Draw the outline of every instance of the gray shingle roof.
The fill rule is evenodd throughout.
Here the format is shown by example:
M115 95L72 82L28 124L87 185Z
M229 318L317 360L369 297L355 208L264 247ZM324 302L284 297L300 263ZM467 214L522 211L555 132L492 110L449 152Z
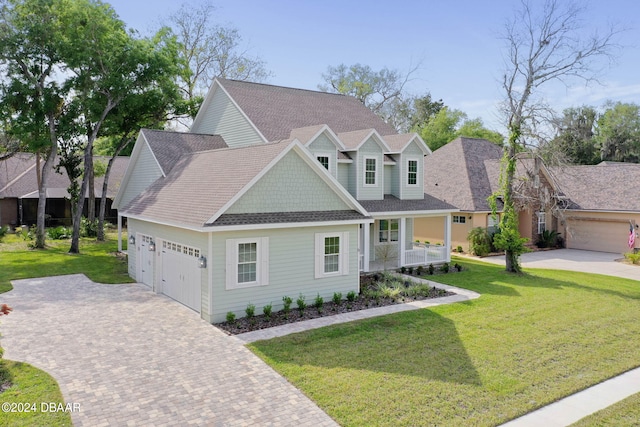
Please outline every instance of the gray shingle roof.
M141 129L141 133L148 143L165 174L169 173L171 169L183 155L196 152L224 148L228 147L223 138L218 135L211 135L169 131L145 129Z
M38 191L35 155L28 153L17 153L16 155L0 162L0 197L13 198L20 198L27 196L31 198L36 197ZM60 198L69 197L67 190L70 183L65 170L61 169L60 174L54 171L50 175L47 194L49 198ZM129 161L129 157L119 156L114 162L110 176L107 197L114 198L118 190ZM95 177L95 191L96 197L101 197L104 177ZM109 162L109 157L95 156L94 161L99 161L105 164Z
M221 149L184 155L174 166L167 176L158 180L122 209L123 214L130 216L143 216L150 219L166 221L196 227L201 227L228 202L289 145L290 140L279 143L264 144L246 147Z
M384 200L361 200L357 201L370 213L383 212L421 211L427 210L456 210L457 208L452 205L427 194L424 195L424 199L410 200L402 200L392 195L384 195Z
M218 81L231 96L268 141L275 141L289 138L292 129L301 128L322 124L326 124L335 132L347 132L356 130L374 128L382 135L390 135L396 133L395 129L386 123L355 98L343 95L314 91L223 79L219 78Z
M492 176L489 176L484 161L500 159L503 153L501 148L495 144L483 139L467 138L461 137L445 145L424 158L424 192L455 206L464 211L490 211L491 209L486 199L492 192Z
M291 212L259 213L235 214L222 214L211 226L217 226L242 225L287 223L312 222L357 220L369 218L356 211L352 210L344 210L340 211L323 211Z
M608 162L604 164L589 166L572 166L560 168L551 168L551 173L553 174L559 188L571 202L568 208L599 211L629 211L640 212L640 164L624 164Z

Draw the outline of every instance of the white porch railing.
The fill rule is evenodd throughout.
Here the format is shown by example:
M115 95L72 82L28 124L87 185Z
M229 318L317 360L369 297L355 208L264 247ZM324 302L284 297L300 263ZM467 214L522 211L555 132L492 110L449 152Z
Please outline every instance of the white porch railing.
M405 266L447 262L447 250L446 246L414 244L413 249L405 251Z

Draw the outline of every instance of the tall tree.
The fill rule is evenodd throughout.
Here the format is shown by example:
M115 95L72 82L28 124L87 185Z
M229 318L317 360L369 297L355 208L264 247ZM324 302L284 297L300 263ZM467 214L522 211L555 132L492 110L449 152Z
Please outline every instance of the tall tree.
M581 164L585 165L597 163L600 158L594 138L595 125L598 115L596 109L590 106L583 106L581 107L564 109L562 117L556 123L557 135L548 143L539 148L546 163L551 164L563 161L573 164Z
M430 149L434 151L450 142L458 137L483 138L502 146L505 138L500 134L485 127L480 118L472 119L468 119L466 114L460 110L450 109L445 106L440 109L420 130L420 135Z
M597 121L596 142L599 148L599 153L602 160L622 162L640 163L640 107L637 103L607 103L607 109Z
M526 240L521 237L518 230L518 214L515 207L514 180L516 165L516 154L523 149L528 131L534 130L546 107L536 95L536 91L541 85L553 81L568 82L572 77L588 81L594 77L594 61L611 55L616 30L612 29L602 34L596 33L585 38L581 18L589 11L581 4L564 2L557 0L546 0L538 11L528 1L523 0L513 19L507 24L504 36L507 46L507 66L501 83L505 92L505 111L508 133L508 142L501 173L501 194L504 206L500 224L501 232L496 239L495 245L506 252L506 271L520 272L519 257L525 250L524 244Z
M190 101L189 116L195 117L204 96L215 77L258 82L265 81L271 74L265 67L265 62L258 56L250 55L249 49L242 46L242 38L237 28L215 24L214 17L215 8L210 2L206 1L197 6L190 4L183 4L178 11L171 15L165 25L172 28L176 35L179 43L179 53L181 69L178 80L183 97Z
M68 106L68 98L70 89L66 83L67 75L62 71L64 64L58 48L60 22L56 7L57 2L50 0L1 0L0 5L0 63L3 73L0 82L0 113L5 127L4 131L8 136L17 140L29 151L36 154L37 164L39 196L37 214L36 248L45 248L45 219L47 186L55 163L59 139L65 137L65 126L69 124L62 119ZM40 168L40 157L46 159Z

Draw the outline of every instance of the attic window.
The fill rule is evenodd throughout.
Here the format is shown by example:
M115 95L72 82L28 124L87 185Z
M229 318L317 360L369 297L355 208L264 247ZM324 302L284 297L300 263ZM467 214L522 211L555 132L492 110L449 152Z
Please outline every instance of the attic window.
M416 160L408 160L407 165L407 185L417 185L418 167L418 161Z
M368 157L364 159L365 164L364 173L364 186L377 186L377 159L374 157Z
M320 155L321 156L317 156L317 160L325 167L325 169L329 170L329 165L330 165L328 156Z

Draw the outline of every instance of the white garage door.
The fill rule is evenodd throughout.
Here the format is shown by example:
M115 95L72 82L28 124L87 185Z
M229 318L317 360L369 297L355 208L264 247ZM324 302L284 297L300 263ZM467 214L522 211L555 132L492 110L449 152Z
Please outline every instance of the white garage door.
M161 271L162 289L162 293L196 311L200 313L201 303L201 279L202 271L199 267L199 261L200 253L199 249L168 241L162 241L161 254L161 260L162 266Z
M568 223L570 229L568 238L567 247L573 249L577 249L616 253L623 253L628 250L627 242L629 230L629 226L623 222L619 221L587 220L579 220L571 219Z

